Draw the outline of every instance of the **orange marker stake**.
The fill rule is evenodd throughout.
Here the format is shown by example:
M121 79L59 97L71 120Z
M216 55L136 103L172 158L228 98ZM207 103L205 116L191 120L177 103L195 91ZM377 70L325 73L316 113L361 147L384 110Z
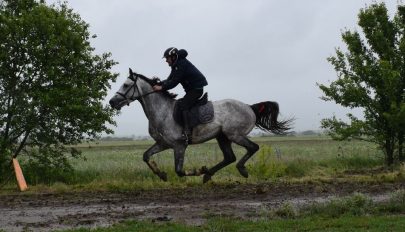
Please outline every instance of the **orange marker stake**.
M20 189L20 191L24 191L28 189L25 179L23 175L22 170L19 164L17 159L15 157L13 160L13 165L15 172L18 185Z

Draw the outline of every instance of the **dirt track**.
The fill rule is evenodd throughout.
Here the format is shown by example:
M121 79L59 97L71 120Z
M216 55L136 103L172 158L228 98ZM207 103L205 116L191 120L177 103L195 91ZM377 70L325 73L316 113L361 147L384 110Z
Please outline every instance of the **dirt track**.
M292 185L272 184L253 185L235 184L227 186L205 186L182 189L165 189L119 193L93 192L60 194L12 195L0 195L0 229L7 231L19 231L23 230L44 231L80 227L86 227L107 226L120 221L127 220L175 221L190 224L202 224L208 216L216 215L229 216L250 219L260 218L264 210L278 207L282 204L287 202L298 207L307 204L324 201L330 197L350 195L355 192L360 192L368 195L376 200L383 200L390 193L405 187L405 182L400 183L370 184L339 183L317 184L296 184Z

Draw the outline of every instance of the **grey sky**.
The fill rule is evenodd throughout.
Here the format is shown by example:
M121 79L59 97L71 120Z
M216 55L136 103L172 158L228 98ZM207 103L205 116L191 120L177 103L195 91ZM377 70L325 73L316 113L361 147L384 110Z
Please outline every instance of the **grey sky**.
M294 130L318 129L322 118L333 116L343 117L349 111L332 103L324 102L318 98L323 95L315 83L326 83L337 78L334 69L325 59L333 54L336 47L344 47L340 35L343 29L357 29L357 15L360 9L376 1L369 0L290 0L286 1L278 0L209 0L201 1L179 0L122 0L118 1L106 0L68 0L69 4L90 26L91 33L98 36L92 43L98 53L109 51L119 64L112 70L120 74L107 97L107 102L127 76L129 67L147 76L157 76L164 80L171 71L162 58L163 50L172 46L186 49L189 53L188 57L207 78L209 84L206 89L211 100L231 98L251 104L267 100L275 101L279 103L282 116L293 116L297 117ZM147 120L139 103L137 102L121 109L121 114L116 117L117 126L114 130L116 135L147 135ZM397 0L385 1L391 15L395 13ZM183 97L184 93L180 85L172 91ZM48 0L48 4L58 1Z

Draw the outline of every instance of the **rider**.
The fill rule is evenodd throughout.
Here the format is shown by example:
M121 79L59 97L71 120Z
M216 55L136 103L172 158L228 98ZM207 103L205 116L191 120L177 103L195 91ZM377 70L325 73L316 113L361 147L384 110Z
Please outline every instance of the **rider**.
M153 86L154 91L168 90L176 87L180 83L183 87L186 93L182 99L179 99L179 106L182 113L184 124L183 133L184 138L185 136L186 141L190 138L191 134L187 118L187 112L198 100L203 94L203 87L208 85L207 81L203 74L186 58L188 54L186 50L182 49L178 50L178 49L174 47L169 47L164 53L163 57L171 68L171 72L168 78L162 82L158 85Z

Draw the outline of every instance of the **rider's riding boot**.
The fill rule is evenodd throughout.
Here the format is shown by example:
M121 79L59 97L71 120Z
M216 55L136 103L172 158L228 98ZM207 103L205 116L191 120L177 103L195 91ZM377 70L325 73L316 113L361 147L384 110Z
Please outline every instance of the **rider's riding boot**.
M191 143L191 131L189 125L187 114L187 111L183 111L182 113L184 125L183 130L183 136L186 142L187 143Z

